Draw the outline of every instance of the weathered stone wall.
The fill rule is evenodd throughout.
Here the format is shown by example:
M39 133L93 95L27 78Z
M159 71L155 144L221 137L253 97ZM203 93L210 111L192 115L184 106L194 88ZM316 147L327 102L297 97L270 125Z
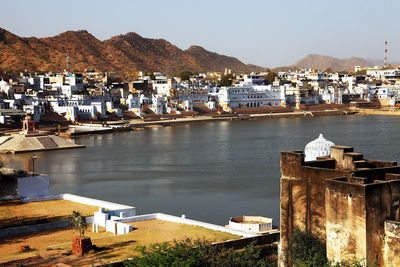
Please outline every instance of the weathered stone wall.
M338 262L345 260L352 260L353 258L362 259L366 258L366 234L365 192L363 185L355 184L351 184L338 180L329 180L326 182L325 197L326 221L326 233L327 253L328 259Z
M385 180L385 177L387 173L396 174L400 174L400 166L396 167L386 167L373 169L357 170L354 171L354 176L367 178L367 179L369 183L373 182L373 180Z
M398 221L385 221L385 225L384 252L384 257L385 267L394 266L400 266L400 222Z
M367 253L366 257L368 266L372 266L375 262L378 266L384 266L383 257L383 250L384 244L383 240L384 234L384 221L390 217L391 205L390 183L377 183L365 185L366 195L366 223L367 239L366 241Z
M346 146L332 146L331 151L331 158L321 158L316 161L304 162L304 154L300 151L293 151L281 152L281 223L281 238L280 249L281 265L286 266L289 241L292 233L297 230L308 230L327 239L327 250L328 258L336 261L358 259L366 259L368 265L386 266L384 260L384 223L386 219L400 221L400 169L396 162L384 161L364 160L362 154L353 152L353 148Z
M335 165L334 160L330 159L312 162L304 162L304 153L297 151L281 152L281 169L282 173L281 182L281 214L280 218L281 234L281 256L285 258L287 254L290 237L293 232L297 230L308 230L320 236L325 236L325 179L347 176L349 172L333 169Z
M345 153L353 152L353 147L345 146L335 146L331 147L331 156L336 162L336 168L342 170L348 168L348 162L344 161L345 155Z

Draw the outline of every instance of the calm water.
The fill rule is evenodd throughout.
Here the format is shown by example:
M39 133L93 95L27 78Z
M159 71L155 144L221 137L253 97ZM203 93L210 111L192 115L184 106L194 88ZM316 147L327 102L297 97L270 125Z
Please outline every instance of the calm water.
M274 218L274 224L279 224L279 185L280 173L279 164L280 150L303 150L305 145L322 133L330 140L337 144L354 146L356 151L364 153L366 159L400 160L399 146L400 142L400 117L366 116L340 116L336 117L290 118L255 121L209 122L171 127L157 128L121 133L82 137L74 142L86 145L85 149L78 149L36 153L36 170L50 175L50 192L54 194L66 192L136 206L139 214L161 212L177 215L185 214L189 217L223 225L228 222L229 217L244 215L260 215ZM30 155L29 154L7 156L8 166L22 168L22 160Z

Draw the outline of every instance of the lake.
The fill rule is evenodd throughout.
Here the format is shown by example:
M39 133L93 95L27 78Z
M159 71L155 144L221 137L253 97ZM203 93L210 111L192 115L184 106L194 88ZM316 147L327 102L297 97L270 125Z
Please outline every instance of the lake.
M84 149L62 150L36 153L35 170L50 175L50 194L69 193L135 206L138 214L161 212L179 216L183 214L190 218L223 225L227 224L230 217L245 215L259 215L273 218L275 226L279 224L279 210L280 150L304 150L305 145L323 133L326 138L338 145L347 145L355 147L355 151L364 153L364 158L395 161L400 160L399 146L400 132L400 117L351 115L347 116L272 119L253 121L233 121L205 122L119 133L77 137L74 142L86 145ZM5 155L7 167L22 168L24 159L30 158L31 154Z

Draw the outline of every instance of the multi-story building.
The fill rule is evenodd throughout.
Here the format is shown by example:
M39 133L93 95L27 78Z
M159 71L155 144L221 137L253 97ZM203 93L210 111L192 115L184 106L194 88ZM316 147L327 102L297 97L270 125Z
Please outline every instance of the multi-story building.
M263 91L260 87L258 90L250 86L244 87L246 86L241 87L237 86L238 87L220 87L218 94L218 102L225 112L226 111L231 112L234 108L260 107L283 106L285 105L285 94L284 87L280 88L277 90L269 89L268 91L265 87Z

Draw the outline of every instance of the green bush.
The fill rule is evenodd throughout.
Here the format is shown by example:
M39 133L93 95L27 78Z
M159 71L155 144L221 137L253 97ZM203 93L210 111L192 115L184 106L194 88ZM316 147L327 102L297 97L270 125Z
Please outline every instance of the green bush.
M326 247L325 243L316 236L310 232L297 231L292 234L289 244L289 255L294 267L320 267L329 266L328 261L326 255Z
M141 255L130 260L124 262L124 266L128 267L139 266L185 266L189 267L218 266L273 266L260 258L260 251L255 248L255 244L253 243L241 250L237 251L230 249L222 249L213 247L210 242L202 240L195 240L187 239L180 241L175 241L172 243L157 243L152 245L148 248L143 246L137 249Z
M337 263L332 262L328 261L326 254L326 245L324 241L320 239L315 235L310 232L306 231L295 231L291 237L289 244L289 256L292 262L293 266L298 267L368 267L366 263L365 259L359 260L355 258L350 261L344 261ZM376 264L372 265L375 267Z

